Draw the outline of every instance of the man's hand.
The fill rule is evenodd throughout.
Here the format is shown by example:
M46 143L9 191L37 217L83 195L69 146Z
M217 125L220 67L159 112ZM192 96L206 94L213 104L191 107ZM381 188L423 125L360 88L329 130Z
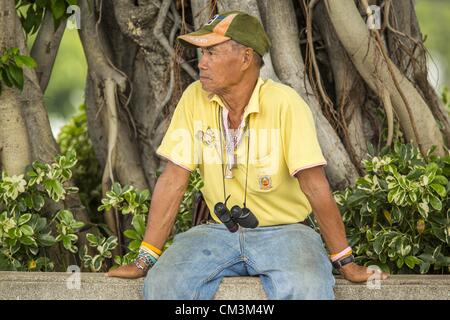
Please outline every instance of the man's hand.
M339 271L344 277L346 279L353 282L364 282L370 279L383 280L387 279L389 275L388 273L378 271L378 270L371 269L367 267L358 265L354 263L349 263L341 268Z
M116 277L130 279L135 279L143 277L147 274L147 273L137 267L134 263L126 265L122 266L121 266L113 270L112 270L105 274L105 276L110 277Z

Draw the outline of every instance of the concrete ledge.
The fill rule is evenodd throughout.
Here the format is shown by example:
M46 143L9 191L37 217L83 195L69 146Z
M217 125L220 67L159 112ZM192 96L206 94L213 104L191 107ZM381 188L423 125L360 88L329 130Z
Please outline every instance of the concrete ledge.
M8 300L23 299L38 300L42 299L51 300L95 300L99 299L118 300L135 300L142 299L142 293L143 279L129 280L105 277L104 274L88 273L75 274L61 273L0 272L0 300ZM381 282L379 289L371 289L365 284L354 284L338 277L336 281L335 293L338 300L406 300L411 299L430 300L439 299L450 300L450 275L398 275ZM230 277L223 280L215 297L216 300L264 300L266 296L258 277Z

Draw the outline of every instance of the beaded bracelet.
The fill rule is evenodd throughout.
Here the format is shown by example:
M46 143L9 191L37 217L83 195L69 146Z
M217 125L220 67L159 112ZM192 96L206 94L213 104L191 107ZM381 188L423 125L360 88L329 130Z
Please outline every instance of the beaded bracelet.
M155 253L151 250L146 247L142 246L141 246L139 250L139 252L138 256L135 261L135 263L136 267L137 267L145 272L146 272L151 268L152 268L157 261L159 257L159 255Z

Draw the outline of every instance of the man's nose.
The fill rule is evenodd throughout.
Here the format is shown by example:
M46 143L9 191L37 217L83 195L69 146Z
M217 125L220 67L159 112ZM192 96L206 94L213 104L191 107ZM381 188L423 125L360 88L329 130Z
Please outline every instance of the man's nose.
M198 62L198 68L201 69L206 70L207 68L206 59L206 55L204 54L200 54L201 56Z

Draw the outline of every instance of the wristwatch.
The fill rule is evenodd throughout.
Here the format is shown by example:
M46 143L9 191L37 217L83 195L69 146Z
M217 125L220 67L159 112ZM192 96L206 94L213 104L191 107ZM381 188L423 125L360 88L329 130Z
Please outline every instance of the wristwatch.
M354 261L354 256L352 255L345 257L339 260L332 262L333 267L338 270L340 269L347 264L348 264Z

